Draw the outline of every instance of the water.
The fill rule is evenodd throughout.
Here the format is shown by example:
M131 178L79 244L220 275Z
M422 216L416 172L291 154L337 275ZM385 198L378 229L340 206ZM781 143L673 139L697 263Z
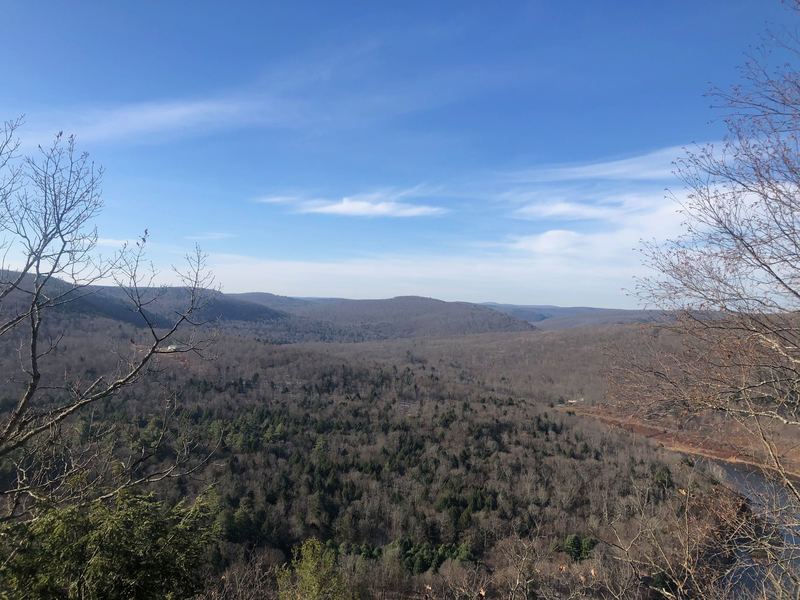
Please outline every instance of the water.
M747 521L754 524L741 538L735 553L735 564L728 574L727 581L735 597L757 596L767 598L777 597L776 587L795 595L799 592L796 577L800 572L800 505L788 489L780 482L758 468L745 465L715 461L704 461L707 470L730 489L745 499L750 510L756 518Z

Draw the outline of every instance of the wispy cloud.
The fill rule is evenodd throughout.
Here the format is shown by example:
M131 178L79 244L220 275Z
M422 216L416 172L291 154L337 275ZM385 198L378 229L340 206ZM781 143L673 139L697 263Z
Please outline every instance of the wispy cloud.
M302 197L297 195L268 195L255 198L253 201L257 203L266 204L294 204L302 201Z
M602 265L613 264L628 269L632 275L641 269L641 257L636 251L643 240L663 239L680 231L682 218L677 202L654 195L651 207L646 210L631 212L618 211L613 219L603 222L590 229L559 227L550 228L538 233L510 237L506 244L508 249L540 258L545 258L565 268L565 272L575 271L587 266L599 269Z
M664 181L673 179L673 161L684 152L684 146L671 146L640 155L618 159L592 162L580 164L556 165L537 167L506 173L507 180L514 182L548 182L590 180Z
M478 301L501 298L511 302L614 306L634 306L635 300L625 299L624 290L632 288L634 276L646 272L637 249L642 240L659 239L679 233L681 221L678 203L664 192L671 182L667 166L681 151L674 147L636 157L571 166L569 171L551 172L547 178L515 182L506 177L473 178L466 184L360 194L335 200L309 199L289 194L269 196L261 200L271 204L285 204L300 212L367 215L402 212L399 208L429 206L409 202L413 199L458 197L483 211L529 221L531 233L507 235L483 241L469 240L460 255L428 254L419 257L409 253L338 260L286 261L218 255L212 258L225 275L223 283L231 289L266 289L290 295L320 295L368 297L414 294ZM464 192L471 188L478 190L469 195Z
M82 142L108 142L120 140L131 142L145 136L151 141L167 136L214 132L235 127L254 125L277 127L291 125L297 116L289 104L267 94L252 94L189 99L175 99L126 104L114 106L76 108L72 110L64 109L44 114L33 113L27 116L32 130L24 135L25 143L47 144L57 130L77 134Z
M448 211L444 207L410 202L411 199L429 197L436 194L435 190L426 186L420 185L402 189L388 189L342 197L337 199L304 197L299 195L270 195L257 198L256 202L266 204L287 205L292 207L295 212L309 214L322 214L355 217L385 217L404 218L442 215Z
M386 79L385 39L378 43L361 41L335 48L322 48L269 67L260 78L227 90L211 90L207 93L189 97L154 98L140 102L117 104L100 102L89 105L55 107L42 112L27 112L29 128L25 136L25 144L46 144L58 130L77 134L85 142L131 142L144 137L151 142L179 135L207 134L246 126L297 129L317 137L325 132L364 128L402 116L443 106L492 90L516 85L531 74L530 66L522 64L503 69L477 63L457 68L449 66L445 69L435 66ZM405 40L399 37L394 43L405 44Z
M511 261L527 261L540 281L551 280L545 285L558 286L557 281L565 281L563 294L572 286L581 287L575 280L594 281L597 286L608 291L611 284L619 290L632 288L634 276L645 272L638 249L643 240L660 240L677 235L681 230L682 217L679 211L681 185L672 172L672 162L684 153L680 147L674 146L656 151L620 159L552 167L540 167L500 177L494 183L499 192L498 199L510 209L509 217L531 221L531 233L510 235L494 247L505 248ZM608 285L597 280L598 273L605 273L609 280Z
M680 184L673 173L673 161L684 153L682 147L672 146L659 150L625 158L568 165L539 167L505 174L498 179L497 186L507 185L499 197L510 206L510 216L531 221L533 231L528 234L510 236L503 242L509 252L526 255L533 261L546 260L559 268L565 277L585 276L587 271L613 265L630 273L626 288L631 286L633 275L642 271L641 256L636 250L643 240L664 239L678 234L682 228L679 204L666 189L672 187L674 193L680 193Z
M635 179L623 178L620 170L598 168L606 162L570 166L572 179L517 181L489 174L433 186L389 187L344 195L286 188L250 200L267 210L366 218L417 218L445 215L457 197L463 220L471 213L486 219L485 238L464 238L459 248L429 246L421 255L406 247L395 247L393 254L363 256L373 250L355 244L348 259L270 260L255 256L212 255L213 268L227 291L263 290L292 295L320 295L366 297L420 294L452 299L617 306L634 304L621 291L632 287L634 275L645 273L637 251L642 239L662 239L680 232L679 205L664 192L671 182L662 178L665 171L651 168L649 180L641 174ZM673 148L625 160L626 164L651 163L654 155L674 157L677 150ZM212 231L189 236L195 239L224 239L225 234ZM589 178L588 174L616 173L615 177Z
M560 222L583 221L606 222L612 224L617 223L631 216L643 214L657 210L667 202L665 189L660 181L651 183L647 182L639 182L634 188L618 183L600 185L588 192L580 185L572 187L561 185L551 192L547 184L540 184L535 191L527 194L519 193L519 202L524 203L512 212L514 217L523 219ZM532 202L526 203L526 198L531 198Z
M577 202L557 201L550 203L545 202L526 205L513 212L515 216L523 218L538 219L548 219L568 221L575 220L606 220L614 218L621 213L621 209L617 207Z
M345 197L339 201L314 205L308 205L302 208L300 212L312 213L364 217L414 217L438 215L445 212L444 208L425 205L420 205L391 201L370 200Z

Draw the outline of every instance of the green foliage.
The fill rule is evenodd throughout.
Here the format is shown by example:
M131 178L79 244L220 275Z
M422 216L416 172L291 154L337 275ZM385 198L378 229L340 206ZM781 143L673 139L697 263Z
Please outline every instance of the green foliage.
M30 523L8 526L1 532L6 542L21 540L17 553L10 553L8 546L1 549L10 556L0 568L0 579L4 582L0 598L81 599L115 599L186 598L200 590L202 582L200 571L213 537L209 504L200 498L191 505L180 503L170 508L150 496L120 496L111 502L94 502L88 507L69 507L48 510Z
M583 537L577 534L569 534L566 537L560 549L573 559L572 560L576 562L587 559L598 542L590 536Z
M652 471L652 479L655 486L664 490L672 488L674 485L672 474L668 466L663 464L656 464L651 467Z
M407 571L414 574L420 574L430 571L436 571L448 559L463 561L470 561L474 559L472 545L467 539L459 545L451 544L445 544L433 545L427 542L413 543L407 536L395 541L387 547L390 551L396 550Z
M181 402L171 423L177 434L193 440L222 440L213 463L224 467L205 473L216 480L220 495L219 525L224 542L219 546L219 566L237 562L243 554L274 549L286 554L310 537L353 549L342 553L376 561L370 553L405 537L411 546L397 560L410 573L436 572L444 560L484 560L492 553L485 531L501 537L511 530L539 526L560 546L567 534L579 530L590 516L621 508L634 483L654 490L652 499L658 507L669 499L653 481L652 465L660 464L650 449L630 443L623 436L541 407L553 393L538 392L529 401L498 393L473 380L462 366L440 361L407 365L377 364L363 358L328 354L328 350L266 346L241 338L219 341L226 361L203 365L203 369L166 371L164 377L181 392ZM116 405L95 418L108 422L135 422L146 428L152 410L137 398L147 397L147 388L131 403ZM167 490L172 498L197 491L189 480L182 489ZM386 508L392 506L393 516L387 520Z
M331 549L327 549L317 538L308 538L300 547L295 549L291 565L284 566L278 575L278 592L280 600L344 600L346 596L344 582L336 564L336 553Z
M589 557L591 552L597 544L597 540L588 536L581 539L581 559L585 559Z
M566 537L563 546L563 551L575 561L580 560L582 551L581 546L581 538L576 534L571 534Z

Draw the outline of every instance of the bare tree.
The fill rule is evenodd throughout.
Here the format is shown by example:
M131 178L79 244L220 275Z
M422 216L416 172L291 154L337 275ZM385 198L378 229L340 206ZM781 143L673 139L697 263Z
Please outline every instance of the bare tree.
M645 246L647 261L657 275L640 281L639 292L647 302L681 315L670 328L676 345L668 351L658 347L623 377L624 383L617 391L629 409L722 423L722 432L736 433L753 452L752 460L765 464L764 484L752 495L748 511L719 511L716 518L737 535L728 537L731 574L739 572L759 556L758 576L744 588L757 597L796 597L800 593L798 531L800 504L797 445L800 440L800 162L800 73L796 62L800 52L800 38L791 32L771 36L742 67L743 83L731 89L711 92L717 106L725 111L726 136L722 143L698 148L676 161L676 171L688 188L687 198L681 202L685 225L682 237ZM685 540L684 548L699 550L672 577L673 586L702 575L697 565L708 557L698 540ZM735 594L745 593L741 585Z
M175 272L180 281L182 305L173 309L168 320L155 318L153 309L166 290L155 285L157 275L144 256L146 236L106 258L99 257L97 232L92 223L101 208L101 172L86 154L77 152L74 138L58 134L50 147L40 148L34 157L20 157L17 135L21 120L5 122L0 134L0 341L17 347L19 371L4 373L6 387L16 398L0 415L0 519L7 521L34 518L38 508L111 495L126 487L187 472L193 449L188 441L176 449L172 462L151 468L148 461L161 447L165 430L148 447L121 448L113 426L94 422L90 417L93 404L116 397L153 371L157 358L165 354L201 352L205 342L198 334L198 312L203 306L205 290L214 284L199 248L187 258L187 269ZM140 325L129 351L117 357L114 366L87 379L84 373L57 372L50 362L75 323L64 318L70 307L96 293L100 283L116 283ZM168 423L173 404L166 402L162 422ZM85 417L80 435L73 430L78 415Z

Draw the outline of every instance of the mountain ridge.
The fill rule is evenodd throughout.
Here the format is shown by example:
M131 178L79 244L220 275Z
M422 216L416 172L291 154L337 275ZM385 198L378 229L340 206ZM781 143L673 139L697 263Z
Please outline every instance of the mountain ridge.
M658 311L541 305L519 305L499 303L474 303L462 301L447 301L425 296L405 295L379 299L357 299L322 297L293 297L264 292L226 293L216 290L207 290L207 301L196 315L198 321L213 322L272 342L315 341L366 341L421 337L446 337L485 333L536 331L599 325L654 322L661 316ZM100 316L131 324L142 324L141 316L135 311L121 287L99 285L87 288L72 302L58 309L64 315ZM188 299L188 291L178 287L164 287L152 290L156 300L147 305L147 315L156 326L165 327ZM50 285L54 291L66 289L69 284L55 279Z

